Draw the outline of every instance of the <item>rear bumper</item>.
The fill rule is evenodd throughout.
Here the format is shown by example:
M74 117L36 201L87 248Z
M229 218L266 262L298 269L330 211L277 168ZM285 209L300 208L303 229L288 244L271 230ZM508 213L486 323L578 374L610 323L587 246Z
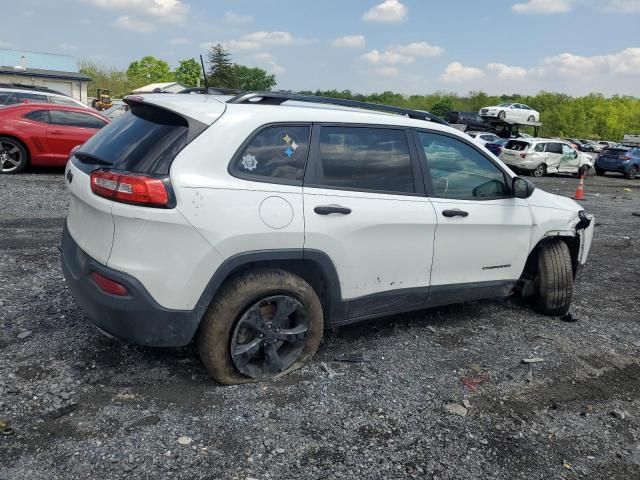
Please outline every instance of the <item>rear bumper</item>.
M172 310L160 306L151 296L140 282L131 276L104 266L85 253L70 235L65 222L61 245L61 260L63 273L68 287L77 304L82 308L98 328L108 334L117 338L144 346L175 347L187 345L196 333L200 317L194 311ZM91 272L97 272L124 285L128 291L127 296L117 296L103 292L90 278Z

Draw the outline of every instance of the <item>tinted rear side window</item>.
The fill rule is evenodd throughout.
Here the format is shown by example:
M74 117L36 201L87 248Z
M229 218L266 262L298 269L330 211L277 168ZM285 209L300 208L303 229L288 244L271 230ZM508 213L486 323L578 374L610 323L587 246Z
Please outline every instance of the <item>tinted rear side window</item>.
M168 174L171 163L176 156L187 144L189 126L186 119L174 113L153 106L135 104L130 111L105 127L97 134L87 141L75 155L81 161L134 172L147 173Z
M50 122L53 124L73 127L82 128L87 128L96 129L101 128L107 123L92 115L70 111L50 110Z
M29 114L24 115L24 117L34 121L45 123L49 123L50 120L49 115L49 111L47 110L37 110L33 111L28 113Z
M251 180L301 185L305 166L311 129L310 126L296 125L275 125L264 128L252 137L247 145L236 157L231 166L231 173L239 177Z
M606 156L618 156L626 154L628 151L627 149L613 148L608 148L603 151L603 155Z
M320 136L319 152L309 178L305 181L305 185L330 188L405 194L415 192L413 169L406 135L404 130L381 128L335 126L322 126Z

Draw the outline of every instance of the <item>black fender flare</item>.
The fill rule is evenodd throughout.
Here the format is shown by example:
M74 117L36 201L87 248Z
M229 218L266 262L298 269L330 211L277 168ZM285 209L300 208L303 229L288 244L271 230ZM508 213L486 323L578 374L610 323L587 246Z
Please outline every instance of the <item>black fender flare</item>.
M302 263L311 262L321 271L329 297L331 308L325 315L331 317L340 317L344 316L341 290L339 278L334 263L327 254L321 251L312 249L276 249L274 250L264 250L245 252L230 257L221 264L210 279L202 293L192 313L199 323L224 282L244 267L253 264L263 262L294 261Z

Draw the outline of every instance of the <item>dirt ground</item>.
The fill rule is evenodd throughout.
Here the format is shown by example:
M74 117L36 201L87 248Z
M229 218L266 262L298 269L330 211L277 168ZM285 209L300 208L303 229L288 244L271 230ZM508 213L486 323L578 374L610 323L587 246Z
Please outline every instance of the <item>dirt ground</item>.
M640 225L640 181L611 176L587 178L585 209L597 215L596 234L589 261L574 289L573 323L538 315L516 300L476 302L397 316L326 332L324 343L309 366L275 382L233 387L220 387L208 379L193 346L182 349L151 349L132 346L104 337L90 325L65 288L57 251L68 198L61 172L38 171L0 179L0 421L10 424L0 437L0 479L178 478L183 479L400 479L640 479L640 256L638 252ZM577 179L552 177L536 180L537 185L553 193L572 195ZM459 411L463 401L469 402L465 417L446 409L453 402ZM337 361L343 354L364 356L364 362ZM545 360L530 367L520 361L533 356Z

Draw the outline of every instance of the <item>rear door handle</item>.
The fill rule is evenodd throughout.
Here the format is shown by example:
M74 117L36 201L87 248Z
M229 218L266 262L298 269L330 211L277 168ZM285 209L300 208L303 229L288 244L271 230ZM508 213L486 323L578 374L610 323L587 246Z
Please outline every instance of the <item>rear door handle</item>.
M351 213L351 209L349 208L338 205L327 205L325 206L318 206L314 208L314 213L321 215L327 215L335 213L338 214L346 215Z
M448 217L454 217L458 216L462 217L466 217L468 216L468 212L458 209L449 209L451 210L446 210L442 211L443 216Z
M58 135L63 134L64 134L64 131L62 130L52 130L51 133L54 134Z

